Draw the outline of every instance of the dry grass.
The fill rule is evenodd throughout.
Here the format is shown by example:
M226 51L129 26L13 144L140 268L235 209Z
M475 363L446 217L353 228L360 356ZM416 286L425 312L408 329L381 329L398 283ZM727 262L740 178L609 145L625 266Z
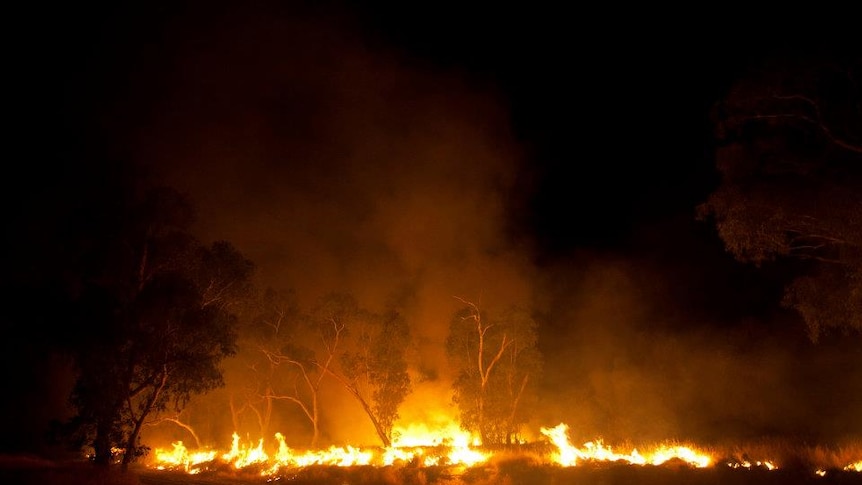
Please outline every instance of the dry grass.
M387 467L360 466L347 468L331 466L315 466L279 472L279 480L294 485L508 485L522 484L553 485L568 483L593 485L631 483L644 485L721 484L737 485L790 484L862 484L862 473L841 471L849 464L862 459L862 442L850 442L832 446L792 443L786 440L772 440L764 439L743 444L700 446L700 450L711 453L716 459L714 466L706 469L696 469L682 462L670 462L661 466L631 466L620 463L584 463L576 467L566 468L548 464L548 449L535 447L496 450L494 455L487 463L471 468L453 466L423 467L414 463ZM180 472L162 472L138 467L125 474L116 469L102 470L87 462L55 462L34 457L18 456L0 456L0 485L186 485L196 484L219 485L245 485L266 483L266 479L248 470L239 471L226 467L191 476ZM724 467L725 462L753 463L769 461L780 467L774 471L754 466L749 470ZM828 470L824 479L814 475L814 470ZM618 448L636 448L636 444L630 443Z
M752 463L769 461L783 469L816 470L840 470L852 463L862 459L862 441L850 441L839 444L829 445L812 445L776 439L765 439L757 441L721 447L717 447L712 451L719 460L740 463L747 461Z

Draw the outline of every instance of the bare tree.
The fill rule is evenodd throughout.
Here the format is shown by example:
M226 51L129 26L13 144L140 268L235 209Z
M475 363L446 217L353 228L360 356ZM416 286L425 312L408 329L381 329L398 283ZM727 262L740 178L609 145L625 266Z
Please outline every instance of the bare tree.
M398 408L410 389L405 356L410 338L407 323L394 309L382 316L363 310L351 295L336 293L326 294L310 312L304 313L270 293L256 321L253 342L248 343L254 363L253 372L245 372L254 381L255 393L248 395L244 405L262 417L270 416L273 402L282 401L292 403L307 418L312 428L311 447L317 446L321 433L321 415L326 406L321 401L321 390L327 382L340 384L356 401L369 419L384 446L390 446L393 423L398 415Z
M295 405L308 420L312 428L311 447L317 446L320 435L321 412L320 405L320 391L325 379L327 370L332 364L341 340L343 325L336 321L330 321L328 325L316 325L308 315L303 314L291 295L282 295L269 288L263 297L248 333L248 340L243 344L246 363L243 378L247 383L248 388L243 397L243 407L240 411L248 410L256 415L262 435L267 434L276 401L285 401Z
M534 321L523 311L511 309L502 318L488 319L477 305L459 297L455 297L466 306L458 311L451 321L447 347L450 363L458 374L454 383L455 399L461 412L462 427L477 432L483 444L498 443L511 440L522 415L521 404L532 375L539 371L540 358L536 345L536 329Z

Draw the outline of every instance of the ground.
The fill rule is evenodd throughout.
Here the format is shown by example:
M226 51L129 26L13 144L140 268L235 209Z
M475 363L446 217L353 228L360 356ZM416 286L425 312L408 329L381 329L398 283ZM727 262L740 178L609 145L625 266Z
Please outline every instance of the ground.
M230 471L207 472L197 475L189 475L181 472L161 471L134 466L125 474L118 470L100 471L87 462L56 462L30 457L0 457L0 484L9 485L247 485L283 482L293 485L559 485L567 484L604 485L640 484L645 485L794 485L798 484L827 485L862 484L862 473L828 470L823 478L807 470L782 469L771 471L760 469L732 469L720 466L697 470L684 465L665 465L658 467L646 467L617 464L590 465L567 468L535 464L522 460L507 460L465 470L440 467L359 467L345 468L322 466L281 473L277 476L269 479L249 473L237 474Z

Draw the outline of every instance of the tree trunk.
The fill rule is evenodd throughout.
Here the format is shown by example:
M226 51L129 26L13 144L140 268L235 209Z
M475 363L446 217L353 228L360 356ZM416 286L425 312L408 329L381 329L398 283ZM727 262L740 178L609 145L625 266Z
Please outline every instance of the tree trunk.
M367 402L356 390L351 388L350 390L360 403L363 409L371 421L384 447L387 448L391 446L391 440L386 430L384 430L379 421L374 414L370 406Z
M135 446L142 426L146 418L152 410L166 384L168 376L167 370L165 370L158 385L154 390L141 409L141 414L135 421L134 428L127 441L121 466L123 471L126 471L128 467L135 455ZM131 400L129 403L130 411L132 411Z
M391 446L391 440L389 434L383 428L376 416L374 414L369 404L363 397L357 388L344 377L330 370L326 369L331 375L341 382L348 392L356 398L371 421L379 438L381 439L383 446L387 448Z
M319 412L318 399L316 389L312 395L312 399L313 417L312 421L313 429L313 435L311 443L311 448L316 448L318 443L320 431L319 428Z
M486 429L485 425L484 414L484 406L485 384L483 381L480 387L480 393L477 401L477 427L479 432L481 443L483 446L488 444L488 438Z
M384 447L387 448L391 446L391 440L387 432L383 428L366 401L360 397L359 400L364 410L368 416L372 423Z
M126 471L129 465L134 458L136 445L143 422L143 417L137 421L136 420L135 426L126 443L121 466L122 471Z
M229 403L232 421L233 427L234 432L239 429L239 423L238 412L234 403L234 396L232 393L230 396Z
M110 435L111 429L110 422L111 421L103 418L97 423L96 436L93 443L94 451L94 462L96 465L106 467L110 465L111 459L111 444Z
M511 411L506 421L507 435L507 439L511 445L511 437L516 431L515 420L519 404L525 388L529 380L530 374L525 374L518 391L513 400L511 407Z
M261 436L264 437L269 436L269 432L272 415L273 406L272 391L271 386L267 393L266 402L266 406L263 418L263 422L261 426Z

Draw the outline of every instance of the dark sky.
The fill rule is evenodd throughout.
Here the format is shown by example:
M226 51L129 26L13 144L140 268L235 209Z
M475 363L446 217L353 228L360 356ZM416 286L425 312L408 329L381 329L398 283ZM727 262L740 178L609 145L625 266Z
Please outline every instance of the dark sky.
M539 419L571 421L586 433L716 436L716 428L740 435L774 432L836 434L850 409L858 409L859 391L841 389L842 399L786 397L794 393L815 395L800 367L831 372L846 362L806 341L800 321L779 307L782 268L753 268L733 262L708 224L695 220L695 210L719 181L712 164L709 109L746 70L779 58L849 48L841 13L791 12L779 16L710 3L697 12L612 7L569 11L535 4L506 7L434 3L396 7L353 6L330 2L235 2L165 2L106 7L73 5L20 13L20 31L11 49L16 123L13 139L21 174L6 178L9 216L38 235L48 233L25 224L43 217L59 223L63 208L124 179L169 184L189 193L199 207L198 234L205 239L229 239L257 264L261 284L295 289L309 302L322 291L345 288L373 306L396 294L408 295L418 343L413 365L444 374L441 342L457 295L487 304L515 301L536 307L548 369L545 385L565 398L542 412ZM826 400L836 409L828 422L808 425ZM579 412L564 411L571 398L584 403ZM812 364L797 363L792 356L809 354ZM716 380L706 385L692 369Z

